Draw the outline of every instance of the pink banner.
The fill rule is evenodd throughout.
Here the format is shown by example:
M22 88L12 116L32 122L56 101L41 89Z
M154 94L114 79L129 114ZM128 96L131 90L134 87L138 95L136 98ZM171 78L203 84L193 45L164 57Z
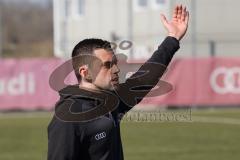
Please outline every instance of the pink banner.
M173 89L170 93L156 97L149 98L145 98L142 103L177 105L233 105L240 104L240 58L207 58L205 59L176 59L171 64L166 75L165 74L163 79L173 85ZM49 77L53 71L61 65L64 61L57 59L7 59L5 60L0 60L0 110L17 109L25 109L29 110L40 109L51 110L58 99L58 93L49 86ZM76 82L75 78L71 77L69 78L72 83ZM68 73L63 70L62 72Z
M236 105L240 104L240 58L207 58L203 59L177 59L171 63L167 73L163 79L173 85L173 90L168 94L157 97L145 99L144 103L160 104L177 105Z
M7 59L5 60L0 60L0 110L13 109L25 109L30 110L39 109L43 109L47 110L52 109L55 103L58 98L58 93L49 87L49 77L54 69L55 69L63 62L58 59L19 59L21 60L15 59Z

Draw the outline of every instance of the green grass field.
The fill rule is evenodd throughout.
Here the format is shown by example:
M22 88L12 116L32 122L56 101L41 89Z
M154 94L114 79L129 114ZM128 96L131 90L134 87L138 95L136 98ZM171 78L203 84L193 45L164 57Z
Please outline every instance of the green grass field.
M240 160L240 109L216 109L214 110L192 110L191 121L172 121L150 122L142 122L124 121L121 128L125 159L128 160L203 160ZM42 160L46 159L47 153L47 126L51 117L51 113L2 113L0 116L0 160Z

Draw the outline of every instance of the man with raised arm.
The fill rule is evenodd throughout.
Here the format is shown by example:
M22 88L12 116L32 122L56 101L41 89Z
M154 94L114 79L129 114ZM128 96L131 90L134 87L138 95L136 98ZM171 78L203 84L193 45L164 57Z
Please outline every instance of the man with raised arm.
M78 43L74 48L72 54L72 63L74 71L79 83L76 85L68 86L59 91L60 99L56 104L55 109L55 114L48 127L48 160L124 160L120 132L120 121L122 116L134 106L141 101L144 96L156 85L163 74L175 53L179 48L179 42L185 34L188 26L189 14L185 7L181 6L175 6L171 20L167 20L165 16L161 14L161 19L164 26L168 32L168 35L151 57L142 65L138 71L126 80L124 84L119 84L119 75L118 61L109 42L101 39L86 39ZM142 71L148 71L147 75L142 74Z

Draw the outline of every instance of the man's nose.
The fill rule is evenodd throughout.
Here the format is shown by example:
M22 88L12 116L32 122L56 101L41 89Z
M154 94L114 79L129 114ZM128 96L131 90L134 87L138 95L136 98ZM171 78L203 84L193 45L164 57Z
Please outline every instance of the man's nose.
M119 65L114 64L112 67L112 73L116 74L120 72L120 70L118 66Z

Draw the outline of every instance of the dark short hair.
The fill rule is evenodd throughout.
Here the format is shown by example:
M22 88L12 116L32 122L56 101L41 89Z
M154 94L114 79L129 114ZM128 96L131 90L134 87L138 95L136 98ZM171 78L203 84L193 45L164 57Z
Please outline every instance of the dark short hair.
M112 51L111 47L111 43L105 40L99 39L92 38L88 39L85 39L79 42L74 48L72 52L72 65L76 76L79 83L81 80L81 76L79 73L79 67L83 65L88 64L90 69L92 66L93 59L92 57L94 56L80 56L83 55L93 55L95 49L101 49L110 50Z

